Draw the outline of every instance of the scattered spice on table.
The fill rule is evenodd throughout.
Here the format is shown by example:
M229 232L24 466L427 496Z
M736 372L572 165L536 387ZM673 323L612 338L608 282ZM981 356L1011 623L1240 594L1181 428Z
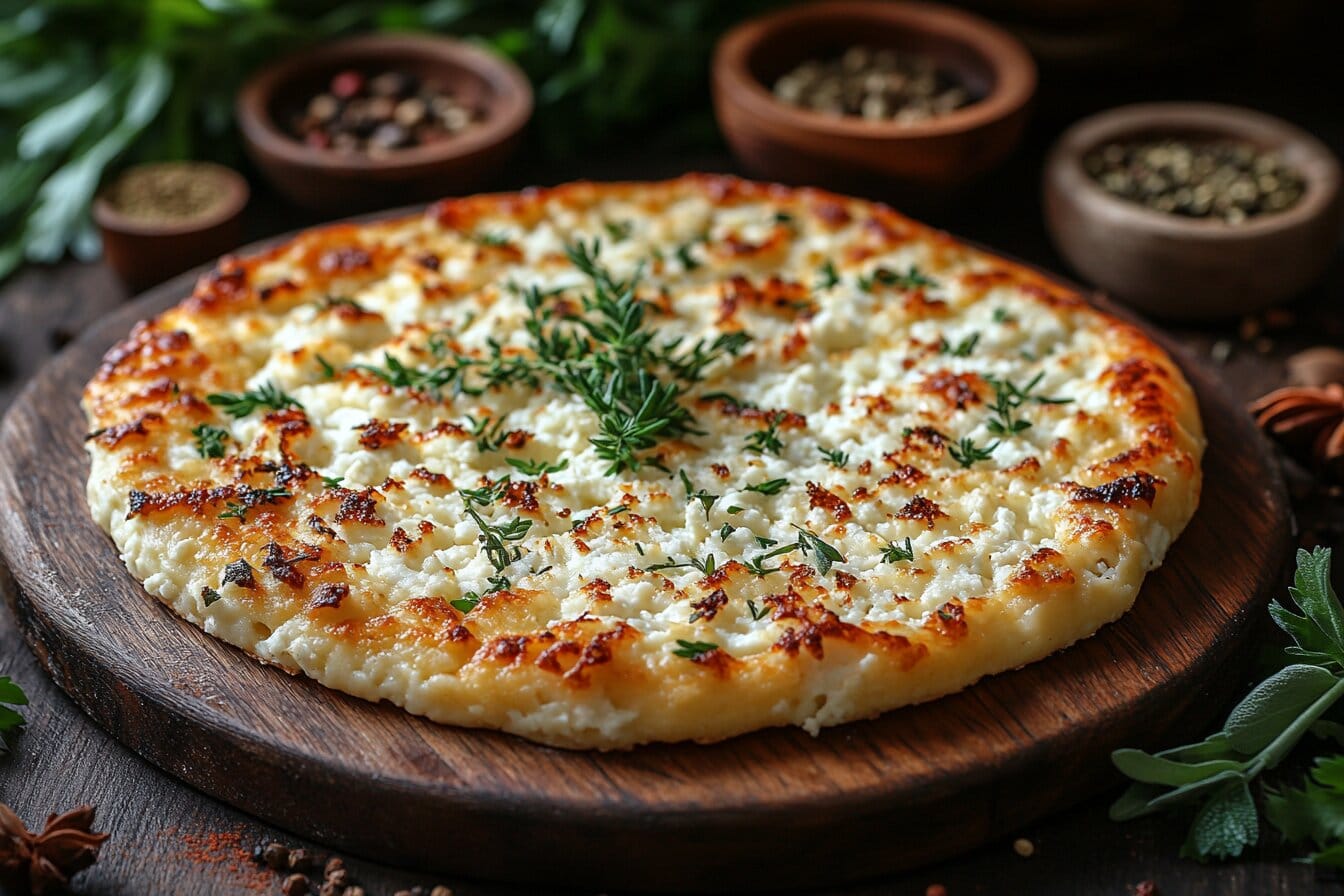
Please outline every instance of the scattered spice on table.
M1028 858L1035 854L1035 846L1033 842L1026 838L1017 838L1013 844L1013 849L1016 854L1023 858Z
M255 867L269 869L280 876L279 889L280 896L368 896L364 888L355 881L342 858L334 855L321 860L317 854L304 848L291 848L282 843L273 841L256 845L250 853ZM453 889L443 885L417 886L396 892L391 896L454 896ZM320 869L322 873L320 884L313 873Z
M408 72L394 70L371 74L355 70L345 70L333 76L326 90L311 97L291 119L291 133L309 146L377 156L412 147L431 144L458 134L481 120L481 113L475 104L446 85Z
M1085 155L1084 168L1107 192L1157 211L1195 218L1219 219L1229 224L1240 224L1256 216L1285 211L1297 203L1304 194L1306 183L1301 173L1284 162L1278 153L1261 150L1248 143L1232 141L1191 141L1175 138L1109 143Z
M8 880L12 886L25 888L33 896L61 892L67 888L72 877L95 863L108 834L92 832L96 809L87 805L78 807L62 814L49 816L41 833L30 832L14 811L0 802L0 881Z
M838 57L805 61L777 79L773 86L775 96L790 104L829 114L908 123L923 121L947 114L972 102L969 90L952 73L940 68L933 58L923 54L855 45Z
M103 191L102 198L124 216L134 221L147 224L175 224L205 219L219 212L228 204L230 197L229 185L221 167L209 163L187 162L164 162L132 167L121 174Z

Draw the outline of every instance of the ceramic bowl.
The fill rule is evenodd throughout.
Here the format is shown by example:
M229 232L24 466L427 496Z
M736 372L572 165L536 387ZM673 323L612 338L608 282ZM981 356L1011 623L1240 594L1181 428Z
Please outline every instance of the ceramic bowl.
M834 188L916 194L958 187L976 179L1005 158L1018 142L1036 86L1036 68L1026 49L1009 33L974 15L934 4L846 0L793 7L749 21L730 31L717 46L713 62L713 98L719 125L741 164L760 176L797 184L818 184ZM966 84L975 101L948 114L921 122L903 123L830 115L789 104L775 97L769 87L783 74L807 59L834 57L855 44L925 54Z
M533 110L532 88L521 71L509 61L465 42L433 36L389 34L362 36L317 46L265 67L247 81L236 98L235 114L249 155L277 191L299 205L326 212L352 212L481 191L507 163ZM310 97L324 90L334 74L349 69L368 71L398 70L437 80L483 111L484 119L454 135L431 144L400 149L378 157L306 145L281 126L281 117L293 113Z
M1341 237L1341 174L1339 162L1320 140L1284 121L1249 109L1204 103L1157 103L1119 107L1082 120L1065 132L1050 152L1044 176L1044 204L1048 230L1058 250L1081 276L1144 313L1171 320L1207 320L1252 313L1290 298L1316 282L1328 265ZM1279 153L1284 162L1298 170L1307 181L1303 197L1287 210L1254 216L1236 224L1164 213L1107 193L1084 169L1084 157L1104 144L1157 137L1239 141Z
M213 163L187 162L200 176L216 179L226 196L215 210L204 216L173 222L147 221L125 214L107 198L107 187L96 196L92 208L92 216L101 236L104 260L133 294L237 247L244 241L243 215L250 193L247 181L235 171ZM171 167L182 163L153 163L143 168Z

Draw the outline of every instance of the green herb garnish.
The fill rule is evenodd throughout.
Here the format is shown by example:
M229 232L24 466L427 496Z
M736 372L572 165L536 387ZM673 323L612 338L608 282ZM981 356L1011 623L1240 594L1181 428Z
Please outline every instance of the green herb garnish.
M717 644L708 642L692 641L677 639L678 648L672 652L681 658L693 659L710 652L719 649Z
M777 456L782 453L783 443L779 437L778 430L779 424L784 420L786 416L782 411L774 415L766 428L750 434L745 438L746 450L755 453L770 453Z
M957 442L948 445L948 453L961 467L968 468L977 462L989 459L1000 443L996 441L978 447L971 437L964 437Z
M569 458L563 458L555 462L548 462L540 460L534 460L519 458L506 458L507 463L525 475L534 476L559 472L567 468L569 464Z
M937 282L923 274L917 266L911 265L905 273L900 273L884 267L875 268L869 275L860 275L857 280L858 287L865 292L871 292L875 285L891 286L906 290L922 287L937 287Z
M744 486L744 490L770 496L777 494L782 490L789 485L789 480L784 478L777 478L775 479L767 480L757 484Z
M220 407L229 415L237 418L246 417L261 407L278 410L288 407L303 408L299 402L279 389L274 383L267 382L254 389L248 390L242 393L214 393L207 395L206 399L209 404Z
M1057 398L1034 395L1034 391L1039 385L1044 376L1044 372L1040 372L1023 387L1019 387L1010 381L988 376L984 377L996 391L995 401L990 407L992 418L987 424L987 428L996 435L1013 435L1031 427L1032 423L1016 416L1017 410L1029 400L1041 404L1063 404L1071 402L1072 398Z
M970 356L978 343L980 336L980 332L974 332L954 345L950 344L944 336L940 341L939 352L945 355L964 358Z
M1122 821L1173 808L1194 809L1193 821L1180 854L1202 860L1235 856L1258 840L1258 814L1248 785L1261 774L1278 766L1308 733L1338 738L1342 726L1322 718L1344 695L1344 611L1329 581L1331 550L1319 547L1310 552L1298 550L1296 575L1289 592L1302 616L1275 600L1269 607L1273 621L1295 641L1284 651L1290 663L1251 691L1230 713L1222 729L1200 742L1152 753L1124 748L1111 754L1117 769L1136 782L1110 807L1111 818ZM1340 756L1319 763L1305 790L1271 792L1265 809L1269 820L1292 840L1314 839L1323 850L1312 857L1334 864L1344 857L1343 828L1338 823L1344 800L1338 796Z
M22 689L8 677L0 676L0 754L7 752L10 739L22 730L25 724L25 719L19 712L10 707L28 705L28 698Z
M228 431L222 428L207 424L202 424L193 428L192 433L195 438L198 453L203 458L222 458L226 452L225 444L229 437Z
M814 289L818 291L829 289L837 285L840 281L840 276L832 260L828 259L818 268L817 278L814 284Z
M882 561L888 563L894 563L914 560L914 553L911 540L908 536L904 541L904 545L900 545L890 542L882 549Z
M833 466L837 468L844 468L849 462L849 454L838 449L828 449L818 446L819 453Z

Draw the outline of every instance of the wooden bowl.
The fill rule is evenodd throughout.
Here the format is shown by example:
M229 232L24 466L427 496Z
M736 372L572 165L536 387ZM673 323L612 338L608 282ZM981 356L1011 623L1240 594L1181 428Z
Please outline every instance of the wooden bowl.
M1081 275L1140 311L1173 320L1207 320L1245 314L1279 303L1310 286L1326 270L1341 236L1341 172L1338 160L1319 140L1291 124L1249 109L1204 103L1156 103L1124 106L1082 120L1064 133L1049 154L1044 177L1044 204L1048 229L1058 250ZM1108 193L1084 171L1083 157L1105 143L1165 136L1198 139L1232 139L1277 152L1307 180L1304 194L1295 205L1281 212L1258 215L1236 224L1159 212Z
M392 34L355 37L308 49L262 69L243 84L234 109L247 152L278 192L301 206L328 212L351 212L480 191L508 160L533 109L532 91L524 74L509 61L466 43L442 37ZM365 71L400 70L436 80L484 111L484 119L440 142L398 150L378 157L307 146L280 126L279 119L325 88L334 74L351 68Z
M717 45L712 66L713 98L719 125L742 164L758 175L791 183L818 184L844 190L884 189L896 195L945 190L968 183L1000 162L1017 145L1036 86L1036 68L1026 49L1008 33L974 15L934 4L845 0L794 7L749 21L730 31ZM857 44L926 54L963 81L977 100L959 110L923 122L901 123L829 115L777 100L767 85L804 60L834 56Z
M96 196L92 208L92 216L101 236L104 260L132 294L159 283L194 266L215 258L241 244L244 237L243 212L251 194L247 182L238 172L217 164L200 162L180 163L169 162L140 166L158 168L186 164L219 182L226 197L215 210L207 215L170 223L144 220L129 216L108 200L106 188Z

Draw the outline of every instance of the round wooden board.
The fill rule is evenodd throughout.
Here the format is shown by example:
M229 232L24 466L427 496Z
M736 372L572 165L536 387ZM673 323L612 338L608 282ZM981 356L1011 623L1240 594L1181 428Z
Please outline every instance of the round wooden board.
M105 350L132 326L188 294L195 272L166 283L90 330L31 381L0 427L0 548L17 582L13 608L43 666L82 708L133 751L205 792L277 825L338 848L388 862L495 880L676 892L798 887L867 877L953 854L1071 804L1114 779L1107 753L1120 745L1148 745L1195 732L1223 708L1240 676L1220 673L1278 581L1292 539L1282 482L1271 451L1240 407L1219 390L1209 370L1182 361L1200 401L1209 439L1201 507L1161 568L1148 577L1134 610L1093 637L1042 662L983 681L961 694L810 736L798 729L765 731L712 745L664 745L606 754L558 751L498 733L438 726L387 705L372 705L267 667L182 621L142 590L86 511L81 390Z

